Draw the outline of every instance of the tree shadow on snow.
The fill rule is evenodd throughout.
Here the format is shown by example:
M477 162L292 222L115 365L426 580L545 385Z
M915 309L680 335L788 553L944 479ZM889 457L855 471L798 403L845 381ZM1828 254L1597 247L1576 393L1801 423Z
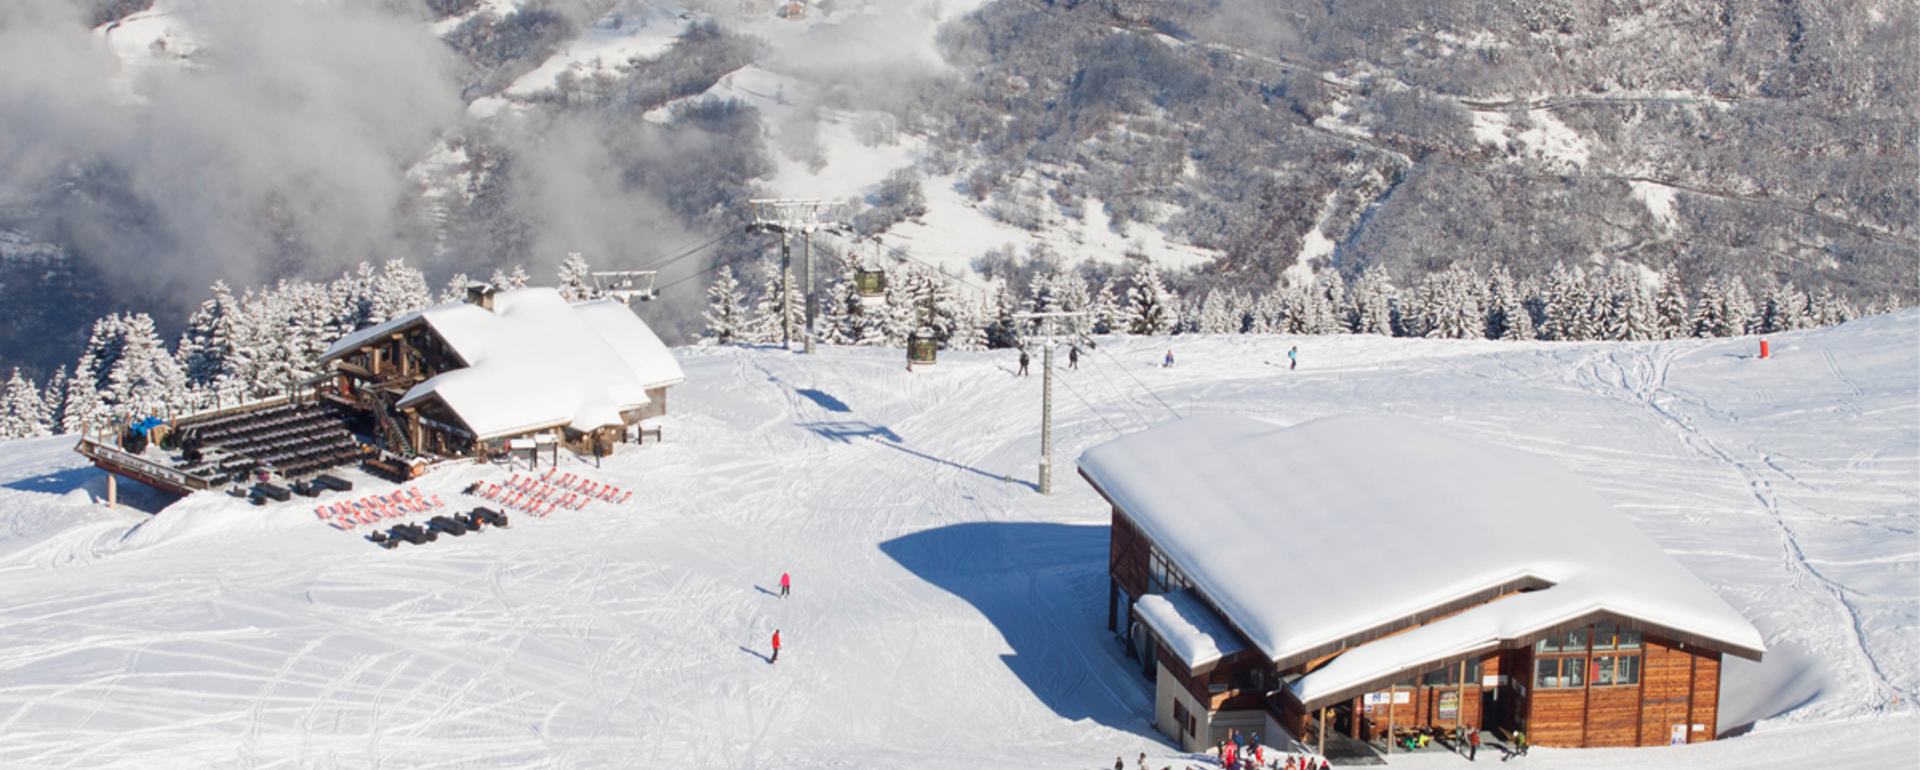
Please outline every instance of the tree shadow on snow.
M812 401L823 408L831 412L850 413L850 408L843 402L831 395L815 389L797 389L796 393Z
M104 504L107 498L107 472L92 466L83 466L16 480L0 485L9 489L60 496L79 490L85 491L91 498ZM154 515L181 498L179 496L123 476L117 479L116 497L120 506Z
M917 576L971 604L994 625L1014 652L1000 657L1011 672L1060 717L1071 720L1090 719L1113 728L1153 738L1151 686L1139 674L1139 666L1125 659L1125 648L1105 628L1109 526L982 522L946 526L904 536L879 544L881 551Z

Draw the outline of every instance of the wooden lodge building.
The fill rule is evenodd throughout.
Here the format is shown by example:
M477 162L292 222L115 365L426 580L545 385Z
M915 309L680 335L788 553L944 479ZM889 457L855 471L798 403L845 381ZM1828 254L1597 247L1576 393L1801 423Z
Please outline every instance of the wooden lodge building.
M438 458L498 455L538 437L582 454L600 454L640 429L640 423L665 414L667 389L684 381L684 374L664 344L628 307L614 299L569 303L550 287L497 291L487 286L474 286L466 302L448 303L408 314L346 336L330 347L320 361L332 366L334 381L328 397L371 418L387 470L412 475Z
M1526 733L1531 744L1549 746L1652 746L1714 739L1722 660L1729 655L1759 661L1765 645L1753 625L1566 470L1540 458L1383 416L1334 417L1287 428L1250 418L1216 415L1177 421L1096 446L1080 457L1080 472L1111 504L1109 627L1124 637L1155 684L1155 724L1186 751L1208 749L1232 730L1310 738L1319 727L1366 741L1424 726Z

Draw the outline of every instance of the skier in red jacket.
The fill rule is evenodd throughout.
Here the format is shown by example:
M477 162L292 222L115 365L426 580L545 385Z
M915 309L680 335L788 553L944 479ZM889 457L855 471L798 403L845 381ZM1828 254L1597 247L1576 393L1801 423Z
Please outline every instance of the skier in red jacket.
M780 633L777 628L772 637L772 655L769 660L769 664L777 663L777 661L781 646Z

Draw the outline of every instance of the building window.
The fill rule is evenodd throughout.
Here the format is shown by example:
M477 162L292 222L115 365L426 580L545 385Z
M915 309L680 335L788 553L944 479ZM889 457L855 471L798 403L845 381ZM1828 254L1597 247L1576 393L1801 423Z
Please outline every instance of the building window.
M1569 656L1567 657L1548 657L1536 659L1536 687L1541 689L1574 688L1583 686L1584 682L1583 676L1586 660L1585 656Z
M1180 571L1157 546L1150 548L1149 562L1150 561L1148 594L1168 593L1188 588L1191 584Z
M1188 711L1183 702L1176 698L1174 706L1174 720L1176 724L1176 729L1185 731L1188 723Z
M1592 659L1591 674L1593 686L1627 686L1639 684L1639 665L1640 657L1636 655L1597 655Z
M1588 629L1583 627L1549 637L1535 644L1535 653L1582 653L1586 652Z
M1421 679L1421 684L1431 687L1454 686L1461 684L1461 664L1457 662L1425 674ZM1470 684L1477 684L1481 677L1480 671L1481 665L1479 658L1466 660L1466 672L1465 683Z
M1597 651L1606 650L1636 650L1641 647L1642 637L1640 632L1620 627L1610 623L1601 623L1594 626L1593 649Z

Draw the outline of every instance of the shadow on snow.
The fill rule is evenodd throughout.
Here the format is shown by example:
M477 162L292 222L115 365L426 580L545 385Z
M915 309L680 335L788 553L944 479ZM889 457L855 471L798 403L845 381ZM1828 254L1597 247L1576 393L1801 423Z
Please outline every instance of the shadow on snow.
M1091 719L1113 728L1158 739L1149 722L1152 703L1148 685L1105 626L1109 526L982 522L929 529L880 543L879 550L922 579L970 603L994 625L1013 651L1001 659L1041 702L1065 720Z
M901 437L889 428L859 421L822 422L800 423L800 427L826 438L843 443L852 443L853 438L867 438L880 439L879 445L952 468L969 472L997 481L1015 483L1037 491L1037 483L991 472L928 454L906 446Z

